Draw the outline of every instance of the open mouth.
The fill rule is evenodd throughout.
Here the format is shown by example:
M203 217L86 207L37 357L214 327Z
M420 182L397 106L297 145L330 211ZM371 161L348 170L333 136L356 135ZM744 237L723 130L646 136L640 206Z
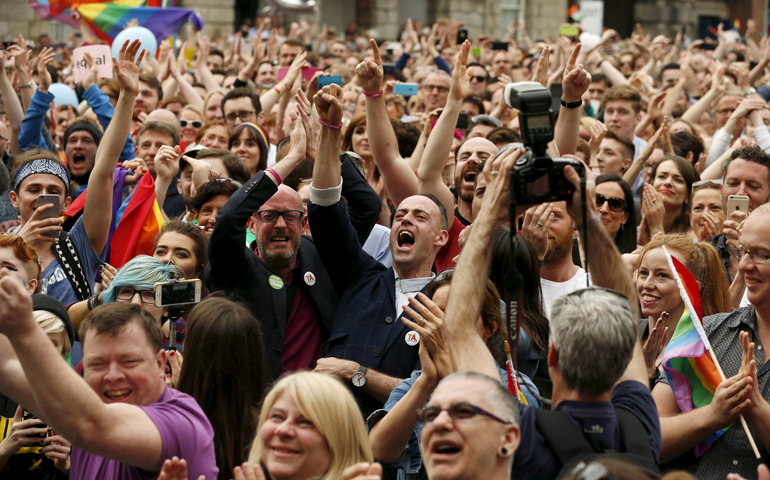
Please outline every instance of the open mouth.
M289 237L279 236L277 236L270 239L270 243L274 245L281 245L288 244L290 240Z
M415 241L414 235L410 231L403 230L398 233L397 240L398 246L399 248L410 249L414 245Z
M477 171L475 170L471 170L473 171L467 171L464 176L463 180L468 183L474 183L477 175Z
M753 279L746 278L746 284L749 285L753 285L763 283L761 280Z
M72 166L79 167L84 165L86 161L85 155L78 153L72 155Z
M454 442L446 440L442 440L434 443L431 449L431 452L434 458L438 460L445 459L449 459L457 455L461 452L462 448Z
M641 296L642 304L647 307L652 305L656 303L656 302L660 300L660 297L653 296L648 294L642 294Z
M109 400L115 402L119 402L123 400L129 396L132 392L132 390L126 389L124 390L117 390L105 391L104 394Z

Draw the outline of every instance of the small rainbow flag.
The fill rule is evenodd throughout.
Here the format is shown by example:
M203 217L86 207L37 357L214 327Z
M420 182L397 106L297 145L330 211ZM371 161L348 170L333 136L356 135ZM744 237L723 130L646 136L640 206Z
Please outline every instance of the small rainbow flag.
M175 33L188 21L192 21L196 29L200 31L203 27L203 20L198 14L191 10L177 7L159 8L145 5L145 0L116 0L108 3L88 3L73 6L73 10L83 18L99 39L111 44L112 40L122 31L127 23L134 19L138 20L138 25L149 29L155 36L159 43ZM148 0L146 5L158 4L158 0Z
M132 192L118 210L115 221L116 227L112 238L110 262L115 268L120 268L137 255L144 254L152 256L155 237L165 223L156 200L154 181L150 175L144 175L139 181Z
M506 365L508 385L508 389L515 398L517 398L520 403L524 405L528 405L528 403L522 392L520 384L518 380L512 360L510 348L508 341L504 341L507 358Z
M739 31L741 27L741 23L739 19L737 19L733 21L733 26L736 31Z
M685 308L672 337L663 354L662 361L666 375L682 413L710 404L713 398L716 388L722 380L714 361L708 353L711 347L701 323L702 314L700 293L697 282L689 271L663 247L671 270L677 283ZM695 447L695 453L698 458L725 432L726 428L715 432Z

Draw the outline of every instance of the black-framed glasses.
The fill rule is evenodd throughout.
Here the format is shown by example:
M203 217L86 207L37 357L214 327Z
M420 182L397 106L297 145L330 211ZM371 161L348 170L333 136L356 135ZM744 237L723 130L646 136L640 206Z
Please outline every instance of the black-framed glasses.
M463 420L471 418L477 415L482 415L504 424L511 424L512 422L504 420L491 413L490 413L479 407L469 404L461 403L463 404L457 404L445 409L437 407L430 407L419 409L416 413L416 417L418 422L426 424L433 422L443 411L447 411L452 420Z
M202 121L198 121L180 120L180 124L182 128L186 128L189 125L193 127L194 128L198 128L198 129L202 127L203 123Z
M747 250L743 246L739 246L734 249L735 254L740 260L744 255L748 255L752 262L759 265L764 264L770 259L770 255L761 254L756 252L752 252Z
M487 77L485 76L472 76L471 75L470 80L475 80L475 81L480 83L484 83L487 81Z
M277 222L278 218L282 216L287 224L294 224L300 222L304 214L304 212L300 210L288 210L284 211L268 210L264 210L257 212L259 219L264 223L272 224Z
M596 193L596 202L597 208L601 208L602 205L608 201L609 209L614 212L625 212L627 205L625 200L619 197L610 197L608 198L601 194Z
M154 305L155 301L155 295L153 290L136 290L132 287L128 286L122 286L117 288L116 298L120 301L130 302L138 292L140 295L141 302L145 304Z
M233 122L239 119L243 122L248 122L257 111L248 111L244 110L239 112L232 112L225 116L225 119L229 122Z

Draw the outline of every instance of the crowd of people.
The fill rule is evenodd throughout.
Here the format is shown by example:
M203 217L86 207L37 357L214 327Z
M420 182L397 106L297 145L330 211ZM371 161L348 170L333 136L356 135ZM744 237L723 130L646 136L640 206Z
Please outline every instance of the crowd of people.
M100 78L97 62L87 55L88 75L76 83L72 50L93 37L72 35L65 43L15 36L0 57L0 478L297 480L464 479L770 479L765 463L770 446L770 376L763 348L770 339L770 41L751 19L743 32L718 30L710 38L651 36L638 27L628 39L607 28L602 35L530 37L523 22L512 23L506 35L469 38L462 24L447 19L430 26L409 19L396 39L376 39L351 24L344 31L274 18L261 18L226 37L211 39L192 29L180 32L181 46L163 41L154 56L137 40L123 42L110 78ZM720 374L710 391L685 402L664 354L697 311ZM538 146L568 165L543 177L557 197L511 205L511 195L543 194L543 185L521 175L535 137L527 128L553 132ZM160 224L145 235L114 234L127 216L121 205L145 191ZM508 85L520 83L540 95L538 105L554 115L536 123ZM192 279L198 294L179 308L163 303L158 290ZM75 90L79 105L62 105L50 89L57 82ZM680 285L674 262L691 272L698 308Z

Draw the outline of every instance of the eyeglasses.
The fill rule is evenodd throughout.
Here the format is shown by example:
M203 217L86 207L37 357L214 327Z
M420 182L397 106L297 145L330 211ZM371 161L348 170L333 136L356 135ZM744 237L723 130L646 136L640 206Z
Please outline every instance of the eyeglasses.
M193 127L194 128L201 128L203 124L203 122L199 121L180 120L180 124L183 129L189 125ZM235 120L235 116L234 118L231 120Z
M434 85L423 85L423 87L426 91L431 92L436 89L439 93L445 93L449 92L449 87Z
M748 255L752 262L759 265L764 264L770 259L770 255L761 254L753 252L747 250L742 246L738 246L740 247L735 247L734 252L736 256L741 260L744 255Z
M584 462L579 462L571 472L576 480L601 480L609 478L609 472L605 466L596 462L592 462L588 464Z
M143 304L155 305L155 295L153 290L136 290L129 286L122 286L117 288L117 293L116 297L118 301L130 302L134 297L137 293L140 294L140 298Z
M235 112L227 114L224 118L229 122L233 122L239 119L243 122L248 122L257 111L242 111L235 113Z
M621 198L617 197L612 197L608 198L601 194L596 193L596 202L597 208L601 208L602 205L608 201L609 209L614 212L625 212L627 204L625 200Z
M471 418L477 415L481 415L489 417L498 422L505 424L511 424L512 422L504 420L476 406L468 404L457 404L445 409L437 407L430 407L419 409L416 413L417 421L426 424L433 422L443 411L447 411L452 420L463 420Z
M295 224L299 222L304 214L304 211L294 210L279 211L273 210L263 210L256 213L263 223L272 224L277 222L278 218L282 216L287 224Z
M469 78L471 79L469 80L475 80L475 81L480 83L484 83L487 81L487 77L485 76L473 76Z

